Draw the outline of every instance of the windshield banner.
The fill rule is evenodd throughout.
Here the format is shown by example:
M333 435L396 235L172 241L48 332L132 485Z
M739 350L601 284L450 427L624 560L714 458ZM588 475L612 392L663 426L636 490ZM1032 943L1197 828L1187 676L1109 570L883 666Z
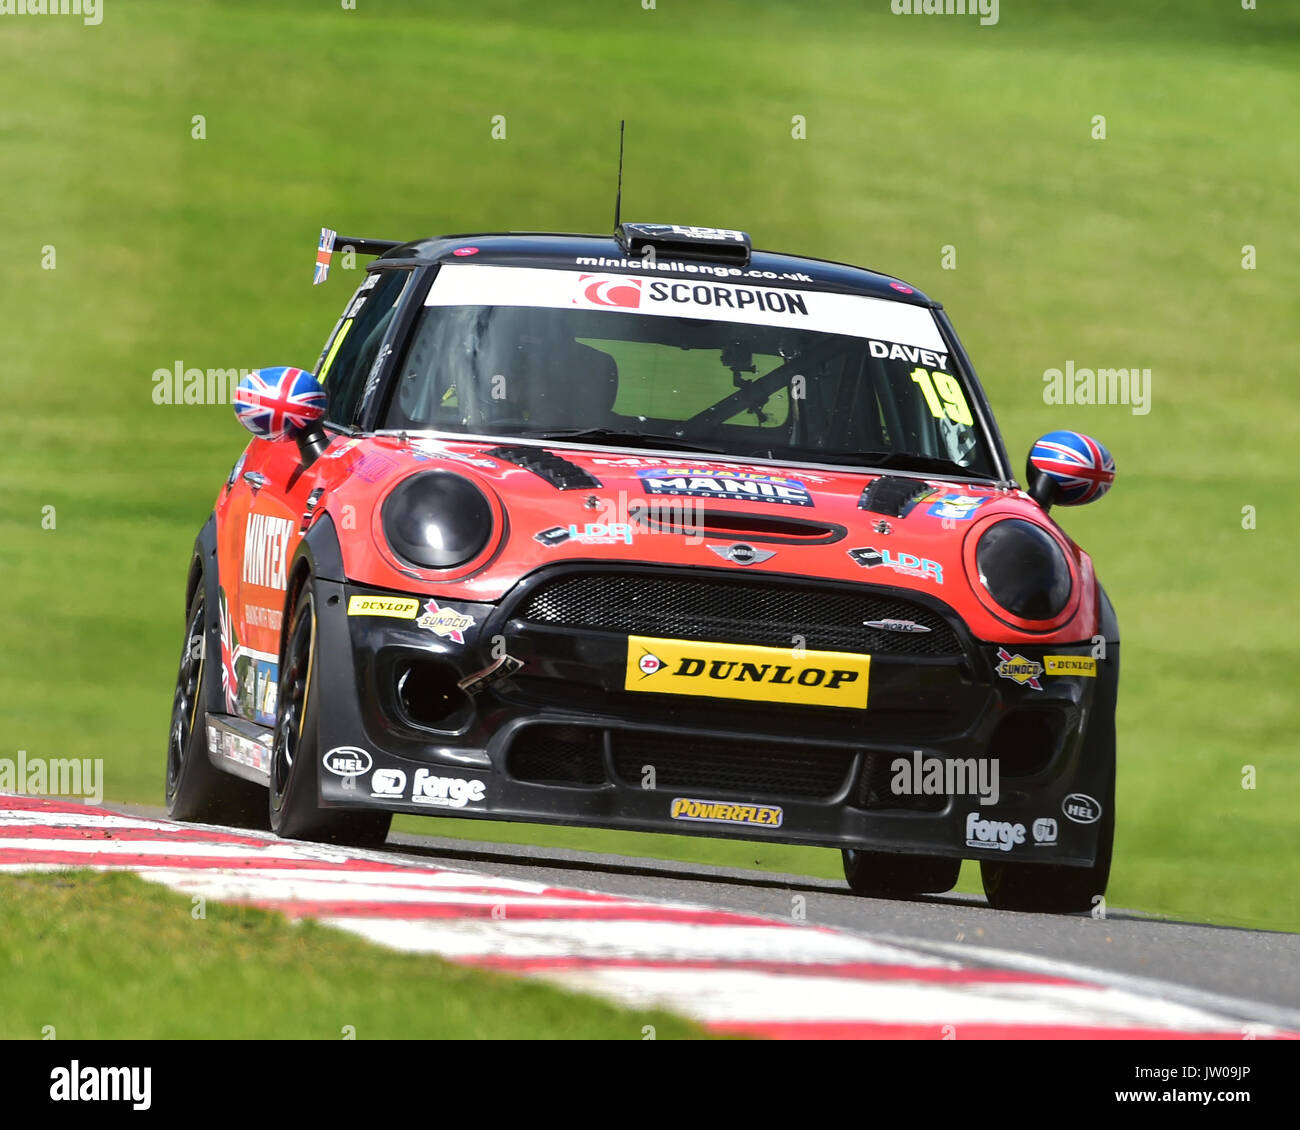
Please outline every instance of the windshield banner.
M894 342L944 355L947 349L929 308L865 296L742 284L729 281L684 281L627 274L602 274L577 271L467 264L443 264L425 302L429 306L482 306L601 310L791 328Z

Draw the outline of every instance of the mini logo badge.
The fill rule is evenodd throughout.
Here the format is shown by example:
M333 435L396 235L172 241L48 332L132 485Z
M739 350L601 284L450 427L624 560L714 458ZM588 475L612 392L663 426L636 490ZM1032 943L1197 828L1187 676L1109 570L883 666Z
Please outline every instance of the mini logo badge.
M447 608L441 608L433 598L425 603L425 612L417 622L420 627L433 631L437 635L459 644L464 644L464 630L474 625L476 621L472 617Z
M926 626L910 620L896 619L883 619L863 622L865 626L878 630L900 633L928 633L933 630Z
M709 545L708 548L725 559L739 565L747 565L761 563L776 555L774 551L759 549L746 543L737 543L729 546Z
M1052 818L1037 818L1032 825L1032 834L1035 844L1044 846L1054 844L1058 836L1058 825L1056 820Z
M328 772L341 777L354 777L366 773L372 768L373 762L369 753L356 747L336 747L325 754L323 758L323 766Z
M1087 794L1071 793L1062 801L1062 813L1073 822L1081 824L1091 824L1099 820L1102 814L1102 807L1099 802Z

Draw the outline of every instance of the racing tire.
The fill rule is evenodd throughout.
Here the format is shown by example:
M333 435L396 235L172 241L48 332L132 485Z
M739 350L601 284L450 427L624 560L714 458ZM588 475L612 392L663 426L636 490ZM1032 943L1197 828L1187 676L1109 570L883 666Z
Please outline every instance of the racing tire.
M957 881L962 861L958 858L907 855L845 848L842 853L845 878L854 893L868 897L892 898L949 892Z
M206 744L205 712L220 713L224 704L217 702L211 684L216 676L207 669L207 600L204 576L201 572L186 614L186 632L175 688L165 776L165 794L168 816L175 820L252 827L265 827L265 804L257 785L221 771L210 761Z
M276 717L271 756L268 807L271 828L279 837L362 847L379 847L385 842L391 823L391 813L320 808L318 801L320 751L318 725L318 628L315 598L309 577L298 594L289 619L290 626L280 669Z
M1045 913L1073 913L1090 911L1104 895L1108 882L1112 856L1114 828L1114 790L1111 786L1099 831L1096 860L1091 867L1068 867L982 860L980 865L983 888L990 905L997 909L1015 910Z
M989 903L993 908L1046 913L1074 913L1091 911L1104 895L1110 876L1115 826L1115 737L1113 716L1101 736L1108 765L1109 776L1099 830L1095 861L1091 867L1074 867L982 860L980 865L983 888Z

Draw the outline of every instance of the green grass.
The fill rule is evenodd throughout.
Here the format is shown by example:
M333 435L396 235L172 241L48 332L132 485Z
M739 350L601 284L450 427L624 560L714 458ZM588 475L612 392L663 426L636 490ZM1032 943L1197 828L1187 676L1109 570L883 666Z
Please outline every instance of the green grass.
M0 752L105 758L111 798L158 802L187 550L244 438L226 406L154 406L151 372L174 365L226 368L313 361L350 288L347 272L320 289L307 285L318 226L389 238L480 229L608 229L619 117L629 119L624 215L748 228L760 245L865 263L905 277L946 302L982 375L1017 465L1037 433L1068 426L1096 433L1117 455L1120 482L1104 503L1061 518L1093 555L1123 622L1118 845L1111 902L1221 922L1300 929L1300 770L1295 759L1298 514L1292 483L1300 420L1294 408L1300 307L1300 148L1286 143L1300 114L1300 14L1267 2L1251 13L1229 0L1004 5L995 28L962 18L892 17L887 2L634 4L362 3L159 2L108 6L102 26L12 16L0 23L0 148L5 160L5 364L0 374L9 419L0 478ZM676 838L428 821L431 830L835 875L832 852ZM1045 406L1041 374L1065 364L1151 368L1153 408ZM43 246L56 247L57 270L39 269ZM1241 269L1244 244L1257 248L1258 270ZM791 139L792 116L805 116L808 140ZM205 115L207 140L191 139L193 115ZM957 269L940 268L944 246L956 247ZM1242 507L1256 507L1257 529L1242 529ZM1106 116L1106 140L1091 137L1093 116ZM1245 765L1256 767L1257 789L1241 789ZM496 114L507 120L506 140L491 139ZM56 529L41 528L44 506L55 506Z
M656 1039L700 1038L708 1035L696 1025L657 1010L629 1011L591 997L565 992L540 982L474 970L423 955L396 953L310 921L292 922L279 914L209 902L200 909L189 899L126 873L70 872L0 878L0 1039L40 1039L51 1026L57 1039L344 1039L347 1032L355 1039L644 1039L643 1027L652 1025Z

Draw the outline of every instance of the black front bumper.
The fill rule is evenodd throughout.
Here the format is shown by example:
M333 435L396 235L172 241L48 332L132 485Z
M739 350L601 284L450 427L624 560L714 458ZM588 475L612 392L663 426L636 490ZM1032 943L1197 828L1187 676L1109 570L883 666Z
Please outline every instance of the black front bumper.
M1094 862L1101 801L1110 790L1119 642L1108 642L1092 676L1026 674L1048 654L1092 658L1094 645L1009 648L1019 663L1007 663L997 646L972 641L954 614L937 600L928 605L953 626L961 651L948 656L872 653L867 710L638 693L624 689L629 633L536 622L520 615L529 594L556 575L600 568L591 565L541 571L526 579L500 605L437 601L439 612L408 619L348 614L349 598L373 590L316 580L320 625L321 753L354 746L370 754L372 765L352 778L322 767L320 802L329 807L376 807L396 812L605 827L969 858L995 858L1083 866ZM504 654L524 664L512 675L462 690L457 685L491 668ZM944 790L935 766L984 771L955 794ZM999 796L988 796L995 761Z

